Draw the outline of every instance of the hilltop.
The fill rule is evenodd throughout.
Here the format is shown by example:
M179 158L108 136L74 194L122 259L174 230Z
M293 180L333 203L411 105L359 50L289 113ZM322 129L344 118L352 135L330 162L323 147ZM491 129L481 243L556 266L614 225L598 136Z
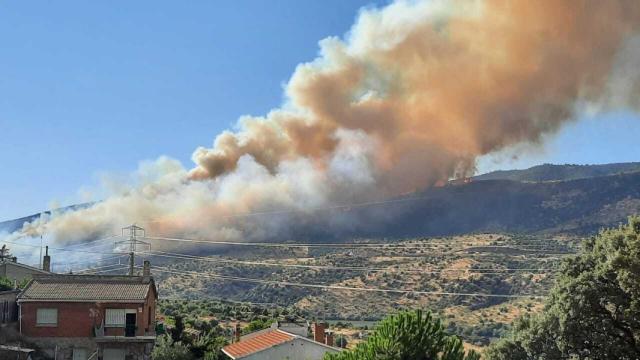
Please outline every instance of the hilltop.
M593 165L584 165L566 164L562 165L548 164L537 165L527 169L519 170L500 170L491 172L473 177L473 180L508 180L524 182L535 182L562 181L582 179L640 171L640 162L631 162L629 163L616 163Z

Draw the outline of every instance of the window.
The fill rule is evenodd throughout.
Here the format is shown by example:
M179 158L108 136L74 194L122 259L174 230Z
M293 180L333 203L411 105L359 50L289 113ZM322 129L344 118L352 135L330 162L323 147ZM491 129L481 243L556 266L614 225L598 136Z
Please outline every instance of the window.
M105 314L105 327L125 327L125 309L106 309Z
M37 311L37 318L36 325L39 326L53 326L53 327L57 326L58 313L57 309L53 308L38 308Z
M87 349L81 348L74 348L73 351L73 360L87 360Z

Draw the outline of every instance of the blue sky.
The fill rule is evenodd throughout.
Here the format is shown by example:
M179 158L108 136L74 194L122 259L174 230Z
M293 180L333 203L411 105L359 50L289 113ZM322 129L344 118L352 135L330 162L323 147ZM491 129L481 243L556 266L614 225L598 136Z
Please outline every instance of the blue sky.
M135 169L139 161L165 154L189 164L191 154L198 145L210 146L216 134L232 126L241 114L260 115L279 105L282 99L282 86L299 63L316 57L319 39L347 32L359 9L372 1L339 0L307 1L284 0L272 1L227 1L41 2L36 6L21 2L1 2L0 10L0 221L44 210L55 200L62 204L78 202L78 189L95 183L99 171L126 172ZM640 160L640 120L635 114L620 112L595 117L569 125L549 141L549 146L514 160L498 163L485 159L481 162L481 170L527 166L543 162L566 163L597 163Z

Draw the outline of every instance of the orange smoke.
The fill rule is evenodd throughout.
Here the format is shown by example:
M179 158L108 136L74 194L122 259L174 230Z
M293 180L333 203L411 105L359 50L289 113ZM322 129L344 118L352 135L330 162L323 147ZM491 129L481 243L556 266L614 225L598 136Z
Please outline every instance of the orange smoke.
M476 158L520 143L540 143L543 135L555 131L586 104L592 108L631 107L640 104L640 0L521 0L430 1L398 1L384 8L363 10L345 40L331 37L320 42L321 54L315 61L299 65L286 86L285 103L264 117L242 117L237 132L224 132L217 137L212 148L197 148L192 157L197 166L189 171L178 162L164 157L140 168L137 182L90 208L72 213L54 215L30 226L34 233L53 233L56 238L68 241L87 239L98 234L120 232L120 228L138 220L153 233L189 235L222 239L261 239L278 236L298 220L313 222L313 209L337 203L356 203L368 199L399 194L437 184L446 184L451 177L465 177L474 171ZM295 218L283 215L260 222L234 220L233 214L275 210L294 210L304 214ZM333 229L353 226L353 220L345 216L326 227Z
M397 2L383 9L363 11L346 41L330 38L321 42L321 56L313 62L299 65L286 88L288 104L264 117L243 118L239 133L226 132L218 136L212 149L198 148L192 156L196 165L189 175L194 179L215 178L235 170L240 157L248 155L274 173L283 161L303 157L312 159L322 167L339 144L335 134L338 129L363 131L378 144L373 161L376 180L383 190L394 193L420 188L454 176L463 176L472 172L477 157L520 142L538 142L543 134L555 131L565 122L573 119L577 101L600 102L607 96L607 85L617 55L640 24L640 1L560 1L556 0L496 1L454 2Z

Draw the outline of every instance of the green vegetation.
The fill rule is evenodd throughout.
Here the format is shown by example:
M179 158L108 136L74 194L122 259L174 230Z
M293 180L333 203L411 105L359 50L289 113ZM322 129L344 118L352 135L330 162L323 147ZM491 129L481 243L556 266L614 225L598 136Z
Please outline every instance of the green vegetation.
M631 217L627 225L603 231L597 236L585 242L583 252L579 255L565 261L555 284L545 304L544 311L538 315L524 316L517 321L509 336L492 345L486 352L485 356L487 360L528 359L640 359L640 217Z
M165 317L165 327L161 327L159 333L167 332L159 336L154 349L153 358L163 360L175 359L182 360L202 359L210 360L225 359L220 349L227 344L228 330L220 326L218 321L214 319L207 321L197 316L202 312L195 301L195 308L186 302L169 301L171 307L167 308L167 301L159 301L159 311L166 315L171 312L172 316ZM190 332L186 330L195 330ZM183 306L175 306L177 304Z
M242 332L245 334L269 327L277 318L286 321L300 320L301 316L298 310L281 307L273 307L269 309L265 307L239 303L234 303L211 299L213 300L159 300L158 305L158 312L164 319L166 335L161 336L162 341L157 342L154 351L159 354L161 360L175 358L181 360L195 359L216 360L226 358L220 349L228 344L228 340L232 337L232 329L236 323L243 323ZM194 335L194 330L200 334Z
M473 351L465 352L461 340L455 336L448 335L440 321L433 319L430 313L423 314L420 310L410 312L401 312L396 315L389 316L380 322L372 336L352 350L326 355L325 359L330 360L382 360L403 359L426 360L434 359L449 360L478 360L480 355Z
M0 291L3 291L10 290L14 289L14 282L8 278L6 277L0 276ZM30 280L29 278L24 278L21 282L17 283L17 285L18 289L22 289L27 285Z
M207 331L223 322L236 321L249 323L250 326L256 330L268 327L276 319L280 319L284 321L295 321L304 319L304 315L299 309L292 307L286 307L270 305L261 306L248 303L232 302L214 299L206 300L192 300L184 299L177 300L173 299L171 300L160 300L158 303L158 312L166 317L166 323L173 325L177 317L182 317L185 324L194 328L203 329Z
M152 358L156 360L190 360L194 359L194 357L189 350L188 346L185 345L180 342L176 342L170 337L166 335L163 335L158 337L152 354Z
M247 334L264 329L268 328L275 320L273 319L265 319L257 318L259 319L252 320L242 331L243 334Z
M500 337L519 314L541 309L541 299L529 298L519 300L478 296L434 297L412 294L371 293L338 291L265 284L237 283L197 275L211 273L278 281L387 289L398 288L422 291L504 294L545 294L553 283L554 271L506 271L506 269L554 269L560 258L553 251L568 252L580 242L575 238L556 238L516 234L472 234L456 237L404 239L396 244L411 244L414 248L328 249L302 251L280 250L241 252L226 252L226 256L247 261L361 268L368 267L379 269L371 272L340 270L287 268L212 261L177 261L169 265L171 269L185 274L155 274L164 285L163 296L182 300L160 300L159 312L166 317L165 323L172 324L174 315L183 315L186 326L201 328L203 323L219 324L226 330L231 328L229 321L241 322L244 330L248 325L252 330L266 327L274 319L292 323L321 317L335 323L335 328L342 328L350 348L367 336L368 330L353 326L365 322L378 321L388 314L404 310L427 308L447 320L448 332L459 336L467 343L483 346ZM518 250L531 248L544 250L532 256ZM478 250L464 250L470 243L478 245ZM504 248L516 250L515 254L500 252ZM202 300L213 297L228 299L224 301L214 299ZM497 250L488 246L498 246Z
M0 291L4 291L13 289L14 287L14 285L12 281L5 277L0 276Z

